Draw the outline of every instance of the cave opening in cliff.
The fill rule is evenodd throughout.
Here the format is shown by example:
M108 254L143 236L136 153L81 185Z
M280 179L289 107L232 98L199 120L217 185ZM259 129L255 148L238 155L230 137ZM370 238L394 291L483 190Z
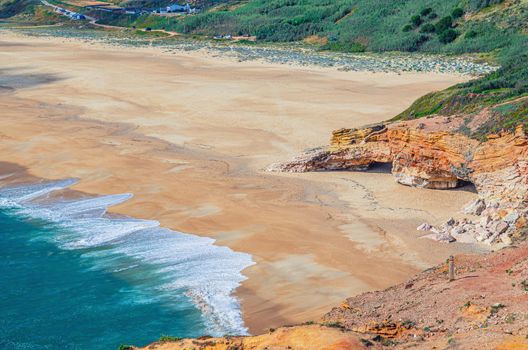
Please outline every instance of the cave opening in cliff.
M464 191L474 193L478 193L476 188L474 184L471 182L470 181L458 180L458 185L456 189L454 190Z
M367 172L374 173L390 174L392 170L392 162L372 162L367 170Z

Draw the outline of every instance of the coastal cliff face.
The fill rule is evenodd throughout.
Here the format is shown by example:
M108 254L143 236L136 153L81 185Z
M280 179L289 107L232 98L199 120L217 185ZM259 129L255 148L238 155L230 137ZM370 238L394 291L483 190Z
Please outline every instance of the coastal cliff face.
M284 327L275 330L271 330L266 334L248 337L225 337L221 338L203 337L196 339L184 339L173 341L159 341L148 346L143 349L160 350L265 350L307 349L328 350L335 350L368 349L361 341L357 333L342 331L341 327L328 327L316 324Z
M359 129L341 129L333 132L330 145L326 147L311 150L288 162L271 165L267 170L274 171L298 172L331 170L364 170L374 163L392 163L392 173L398 183L410 186L434 189L452 189L468 182L473 183L480 197L477 201L468 205L463 211L470 216L459 221L451 220L437 229L425 223L419 229L431 232L429 238L449 242L457 240L464 242L484 241L489 244L510 244L513 239L519 239L526 236L528 213L528 138L521 124L511 133L505 132L488 136L486 141L481 142L452 130L460 124L460 119L438 117L425 120L418 120L371 126Z
M143 348L154 350L283 350L291 349L304 350L410 349L528 349L528 244L522 244L511 248L484 255L463 255L455 257L456 279L450 282L447 277L448 265L444 263L420 273L408 281L382 291L370 292L349 298L316 321L300 325L282 327L257 336L237 337L160 340Z

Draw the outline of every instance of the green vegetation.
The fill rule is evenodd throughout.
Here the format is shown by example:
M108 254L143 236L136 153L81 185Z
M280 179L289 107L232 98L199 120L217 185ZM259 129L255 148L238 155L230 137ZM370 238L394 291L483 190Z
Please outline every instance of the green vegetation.
M452 18L457 19L463 16L464 14L464 10L462 8L458 7L454 9L451 14Z
M31 0L0 0L0 18L7 18L23 13L29 12L34 5L35 7L35 1Z
M446 115L466 114L471 115L478 113L484 108L491 107L489 120L473 132L468 132L470 136L480 139L484 139L486 134L497 133L502 130L513 131L517 125L523 124L528 128L528 65L528 39L524 37L516 37L511 46L500 51L496 58L501 67L497 71L482 78L473 80L442 91L429 94L420 98L406 110L394 118L394 120L413 119L435 114Z
M210 7L208 11L192 16L162 17L154 15L131 15L97 12L100 23L141 28L164 29L185 33L209 36L226 34L237 35L254 35L261 41L280 42L299 41L315 35L325 39L320 48L326 50L355 52L366 51L417 51L439 53L489 52L507 46L514 33L526 26L526 4L515 5L510 12L500 10L490 14L489 18L473 18L475 12L483 9L488 12L503 1L483 0L412 0L408 1L378 0L251 0L247 1L231 0L204 1ZM121 1L126 6L150 6L163 5L167 1L139 0ZM16 10L2 9L1 2L10 2L18 5L25 2L33 3L37 0L0 0L0 13L10 17ZM469 20L464 20L464 14L468 14ZM52 0L57 4L61 0Z
M132 350L133 348L133 346L123 344L121 345L116 349L119 350Z
M422 16L416 15L412 17L411 16L411 21L412 25L416 28L420 26L423 22L423 21L421 17Z
M402 326L408 329L413 328L411 327L415 327L416 323L414 321L408 320L404 320L406 321L402 322Z
M139 30L135 30L134 33L137 36L151 38L161 38L171 36L169 35L171 34L160 31L155 31Z
M428 7L429 8L424 8L420 13L420 15L424 17L428 16L433 12L432 8Z
M61 22L63 18L51 10L51 9L40 4L40 1L32 0L0 0L0 19L7 20L16 20L16 22L24 24L43 25L49 25Z
M446 16L439 20L435 25L435 30L437 33L441 33L450 29L453 27L453 18L450 16Z
M326 323L322 324L323 326L331 328L345 329L345 327L339 322L329 322L331 323Z
M433 24L429 23L428 23L424 25L423 25L420 30L421 33L434 33L436 29L436 28Z
M495 36L491 42L486 36L476 46L474 42L464 51L466 36L454 41L453 31L441 36L439 35L457 25L457 32L466 33L466 26L462 15L470 11L469 5L462 9L460 0L395 1L389 0L252 0L244 2L227 0L198 15L167 18L153 15L97 14L103 17L99 23L127 26L135 26L139 28L167 29L184 33L209 36L231 34L256 36L259 41L279 42L300 41L312 36L324 38L328 45L322 45L321 49L352 52L365 51L415 51L455 53L489 51L490 42L497 47L504 46L508 36ZM477 28L467 28L477 32L481 25L485 25L488 21L477 22L469 21ZM452 41L461 42L455 47L449 45ZM520 13L509 18L518 18L521 27ZM423 34L437 33L424 38ZM473 7L481 6L473 3ZM495 30L501 32L497 26Z
M522 289L526 292L528 292L528 280L523 280L520 284Z
M419 118L435 114L445 115L468 114L470 122L471 116L480 112L483 108L490 107L490 119L477 129L472 131L466 125L459 130L475 138L485 139L485 135L503 130L513 131L517 125L523 124L528 128L528 87L528 37L525 32L521 14L526 17L528 6L522 4L505 8L499 7L502 1L471 1L467 10L482 10L483 13L471 14L481 19L452 24L454 18L460 11L453 10L452 16L446 16L436 23L435 32L443 31L438 37L453 53L472 52L491 52L487 59L502 67L496 71L482 78L458 85L443 91L429 94L419 99L405 111L393 119L395 120ZM509 17L506 24L504 15Z
M165 335L163 335L157 340L160 342L174 342L182 340L182 338L181 337L177 337Z
M452 29L449 29L444 31L439 34L438 38L441 43L446 44L453 42L457 37L459 35L458 32Z

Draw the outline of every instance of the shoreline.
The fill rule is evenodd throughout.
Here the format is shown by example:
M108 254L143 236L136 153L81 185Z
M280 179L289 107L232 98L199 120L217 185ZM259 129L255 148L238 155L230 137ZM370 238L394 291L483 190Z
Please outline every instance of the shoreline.
M137 287L153 299L165 299L170 303L179 303L181 291L202 315L206 332L220 336L227 334L248 334L240 313L240 307L232 292L247 278L240 272L254 263L250 256L216 244L214 240L187 233L170 230L160 226L159 222L108 213L108 209L132 199L134 194L116 194L100 196L69 190L80 180L72 179L53 180L34 178L14 164L0 163L0 209L8 211L20 218L41 220L56 227L52 242L62 251L90 250L90 254L97 252L93 265L103 267L119 278L131 278L130 284L135 285L131 272L140 274L145 267L152 271L148 283ZM219 275L223 277L220 285L217 280ZM106 257L111 263L104 262ZM172 281L167 283L168 276ZM128 271L121 276L122 271Z
M421 94L465 80L459 77L429 74L396 74L344 72L252 62L234 63L194 54L167 55L155 48L142 50L119 48L107 49L76 42L61 43L62 39L24 38L2 34L0 40L12 42L12 52L3 52L0 61L8 70L2 85L25 82L0 96L5 128L1 132L0 160L8 159L28 169L34 176L52 179L74 177L82 179L73 189L92 194L135 193L133 200L111 208L111 212L142 219L158 220L164 228L215 238L218 245L251 254L257 264L243 271L248 278L235 293L240 298L244 319L252 334L277 325L310 320L351 295L396 284L453 253L477 249L462 245L445 246L440 243L417 240L416 223L432 217L439 222L452 215L473 198L473 194L462 191L440 193L403 187L397 184L385 172L305 174L270 174L260 170L273 162L288 158L305 148L325 143L330 130L388 119Z

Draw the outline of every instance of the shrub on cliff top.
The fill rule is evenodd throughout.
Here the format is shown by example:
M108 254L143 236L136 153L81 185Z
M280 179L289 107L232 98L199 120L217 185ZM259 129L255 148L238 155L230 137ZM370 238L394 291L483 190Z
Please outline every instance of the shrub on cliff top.
M159 339L158 341L161 342L173 342L182 340L182 338L178 337L170 336L166 335L162 335Z
M129 345L125 345L124 344L120 345L117 349L118 350L132 350L133 348L133 347Z

